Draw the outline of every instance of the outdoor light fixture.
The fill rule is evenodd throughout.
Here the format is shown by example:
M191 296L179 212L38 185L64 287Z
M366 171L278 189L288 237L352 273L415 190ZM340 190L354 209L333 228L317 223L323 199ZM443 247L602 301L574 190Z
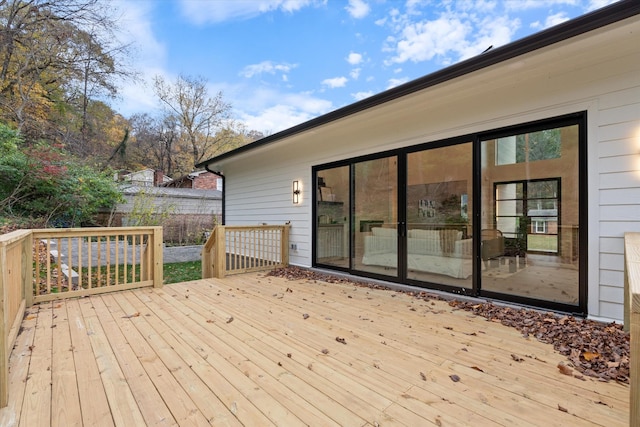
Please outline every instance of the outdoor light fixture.
M293 181L293 204L298 204L301 191L299 186L299 182L300 181L297 180Z

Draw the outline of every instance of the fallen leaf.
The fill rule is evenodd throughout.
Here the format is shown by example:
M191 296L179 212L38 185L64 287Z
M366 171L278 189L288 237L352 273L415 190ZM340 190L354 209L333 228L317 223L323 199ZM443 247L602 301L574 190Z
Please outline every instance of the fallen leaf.
M525 361L524 360L524 359L515 354L511 354L511 357L514 361L519 362Z
M453 374L449 376L452 381L454 382L458 382L460 381L460 377L457 375Z
M135 313L134 313L130 315L123 316L122 318L128 318L139 317L141 313L137 312Z
M322 349L321 352L326 355L327 354L329 354L329 350L325 348L326 349Z
M573 370L565 365L561 362L557 365L557 366L561 373L565 375L572 376L572 374Z
M598 353L586 351L582 354L583 358L587 361L591 361L600 357L600 354Z
M471 368L480 372L485 372L482 369L476 366L472 366Z
M568 411L567 409L558 404L558 410L562 411L563 412L567 413Z
M305 319L305 320L309 318L309 315L306 313L303 314L303 319Z
M209 319L205 322L210 323L214 323L214 320Z
M427 379L426 375L422 372L420 372L420 375L423 381L426 381Z
M345 339L340 337L336 337L336 341L343 344L346 344L346 340Z
M231 316L227 319L226 323L230 323L235 319L233 318L235 317Z

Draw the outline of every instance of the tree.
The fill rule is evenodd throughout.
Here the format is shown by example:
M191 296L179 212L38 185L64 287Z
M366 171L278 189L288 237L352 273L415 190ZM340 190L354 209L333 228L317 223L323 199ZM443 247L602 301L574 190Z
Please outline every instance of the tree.
M204 78L181 75L173 82L168 82L161 76L155 76L154 85L156 95L164 105L169 115L174 116L179 121L182 133L182 137L189 145L191 150L193 163L196 164L203 160L224 143L225 134L219 132L229 124L231 105L223 101L221 91L212 97L208 95L207 82Z
M2 153L0 162L0 211L11 214L44 218L47 223L73 226L91 222L100 208L109 209L122 200L121 194L109 171L99 172L81 163L58 147L43 143L33 144L27 148L19 133L0 123L0 149Z
M177 158L179 154L177 147L180 136L180 132L178 122L174 116L168 115L161 119L154 118L146 114L136 114L130 118L134 140L133 158L138 163L157 170L162 170L165 174L170 176L174 174L177 166Z
M88 108L92 97L102 96L109 97L117 93L116 79L134 76L124 66L128 52L128 46L120 44L115 36L117 20L111 16L112 5L103 0L0 0L0 113L4 119L14 124L27 140L47 139L52 141L59 140L58 129L52 118L67 114L80 115L76 131L83 141L88 122ZM67 133L67 137L76 135Z

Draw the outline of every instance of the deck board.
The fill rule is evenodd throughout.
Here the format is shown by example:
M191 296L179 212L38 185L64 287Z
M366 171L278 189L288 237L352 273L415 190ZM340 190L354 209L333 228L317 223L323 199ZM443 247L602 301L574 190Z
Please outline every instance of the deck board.
M258 426L333 425L340 426L491 425L516 426L623 426L628 424L629 386L561 375L556 364L566 360L549 345L522 337L516 330L450 307L445 302L425 300L386 290L306 280L292 281L256 273L170 285L160 289L141 289L40 304L28 309L10 361L9 406L0 410L0 426L76 425L81 426Z

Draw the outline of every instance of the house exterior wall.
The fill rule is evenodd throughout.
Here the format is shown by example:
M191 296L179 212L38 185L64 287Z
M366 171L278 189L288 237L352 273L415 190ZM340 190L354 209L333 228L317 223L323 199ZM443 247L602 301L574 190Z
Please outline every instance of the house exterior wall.
M623 232L640 231L640 18L636 16L520 56L363 111L225 160L213 168L222 171L226 178L226 224L292 223L291 242L298 248L290 252L291 264L311 267L312 195L311 170L312 166L408 146L442 140L582 111L587 112L588 225L589 238L588 247L588 314L593 318L623 320ZM292 183L295 179L302 183L301 204L292 204Z
M196 189L217 190L222 190L218 186L219 177L211 173L202 173L193 178L193 183L192 188Z

